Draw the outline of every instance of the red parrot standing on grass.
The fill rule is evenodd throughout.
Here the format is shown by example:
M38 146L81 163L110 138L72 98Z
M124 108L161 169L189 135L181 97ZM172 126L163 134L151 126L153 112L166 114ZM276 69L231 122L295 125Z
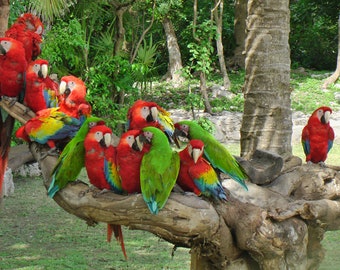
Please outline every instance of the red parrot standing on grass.
M208 161L203 158L204 150L204 143L200 140L190 140L186 148L179 152L180 160L180 167L179 174L177 180L177 184L185 191L195 192L194 193L199 196L204 195L208 197L212 197L218 200L227 200L226 194L219 180L218 176L213 168Z
M105 125L99 125L91 128L87 134L84 141L85 153L85 167L91 184L102 190L111 190L119 194L123 192L120 179L117 171L116 160L116 150L112 144L112 130ZM114 233L115 237L120 244L125 258L127 259L121 226L112 224L107 224L107 241L110 242L111 240L112 233Z
M306 162L311 163L318 163L322 166L325 166L324 162L325 162L328 153L333 146L334 136L334 131L329 122L330 115L332 112L331 108L324 106L315 110L310 117L307 124L302 131L302 143L303 147L306 157Z
M21 42L25 49L25 56L28 63L33 60L37 58L40 54L41 50L40 46L42 42L42 36L44 27L40 19L36 16L30 13L26 13L21 16L17 18L17 19L9 29L5 32L5 36L15 39Z
M48 75L48 61L43 59L39 59L31 62L28 66L26 73L26 88L24 102L33 112L37 112L40 110L48 108L57 107L58 105L58 89L59 85L51 79Z
M24 89L24 75L27 65L24 48L22 43L11 38L4 37L0 39L0 99L10 99L16 101L22 93ZM13 117L9 116L5 111L0 109L0 202L2 197L2 192L4 177L8 161L8 155L10 147L11 137L15 121Z

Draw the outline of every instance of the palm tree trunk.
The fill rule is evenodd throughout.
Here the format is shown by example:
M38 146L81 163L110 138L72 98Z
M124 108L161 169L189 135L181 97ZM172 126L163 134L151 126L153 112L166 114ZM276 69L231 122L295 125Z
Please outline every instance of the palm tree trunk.
M5 34L6 29L7 31L8 25L8 21L10 9L10 5L9 0L0 0L0 35L2 38Z
M241 156L249 159L256 149L261 149L271 151L280 155L291 156L292 152L291 142L292 130L291 102L290 97L291 92L290 87L290 50L288 41L290 26L289 22L290 18L289 1L275 1L273 0L261 2L254 0L249 0L248 5L248 12L247 27L248 33L245 46L246 50L246 59L245 63L246 71L244 90L245 101L243 118L241 130Z

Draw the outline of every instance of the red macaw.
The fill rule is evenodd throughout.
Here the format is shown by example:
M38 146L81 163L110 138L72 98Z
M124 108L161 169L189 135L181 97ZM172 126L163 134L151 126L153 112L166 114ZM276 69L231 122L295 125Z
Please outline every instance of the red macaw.
M19 41L22 43L25 49L25 55L27 62L29 62L37 58L37 57L41 52L40 46L42 42L42 36L44 27L40 19L36 16L30 13L25 13L17 19L14 23L5 33L5 37L10 37Z
M0 99L11 99L13 102L19 99L24 89L24 75L27 65L24 48L22 43L11 38L3 37L0 40ZM0 110L0 201L2 197L2 189L5 171L7 167L8 159L8 155L10 147L11 137L15 121L13 117L9 116L4 110Z
M180 167L179 174L177 180L177 184L185 191L194 192L197 196L204 195L208 197L212 197L219 200L227 200L226 194L219 180L218 176L213 168L208 161L203 158L204 148L204 143L200 140L190 140L186 148L179 152L180 160Z
M127 116L128 120L128 129L130 130L137 129L135 130L141 129L145 127L151 126L156 127L162 130L167 136L170 142L172 138L174 130L174 125L173 121L170 117L170 113L156 103L142 100L137 100L129 109Z
M120 179L117 171L116 160L116 150L112 144L112 130L105 125L99 125L91 128L87 134L84 141L85 153L85 167L91 184L102 190L111 190L119 194L123 192ZM120 242L123 253L126 259L127 259L121 226L112 224L107 224L107 240L109 243L113 232L118 242Z
M306 158L307 163L318 163L323 166L329 152L333 145L334 137L334 131L329 122L330 115L332 112L331 108L324 106L315 110L310 117L307 124L302 131L302 143Z
M84 109L86 104L90 111L86 113L91 113L91 108L90 104L86 100L86 87L84 82L79 78L69 75L71 76L66 76L62 77L60 82L59 89L59 100L60 98L59 104L61 111L62 111L73 117L78 117L80 107Z
M43 59L38 59L29 63L26 73L26 88L24 102L32 111L36 112L43 109L50 108L58 106L58 83L54 82L48 75L48 61Z
M118 171L121 181L123 190L129 194L134 193L141 193L140 178L140 167L143 156L145 151L141 151L140 147L137 142L136 138L143 132L139 130L130 130L122 134L119 142L117 146L117 167ZM148 143L144 148L149 147Z

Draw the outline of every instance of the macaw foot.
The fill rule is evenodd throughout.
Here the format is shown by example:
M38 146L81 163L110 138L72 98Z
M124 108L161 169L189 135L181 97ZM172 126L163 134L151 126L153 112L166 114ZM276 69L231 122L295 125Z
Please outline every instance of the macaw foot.
M103 194L110 192L112 191L107 189L100 190L96 189L92 191L94 199L95 198L96 198Z
M16 102L18 100L17 97L2 96L3 101L4 100L9 102L8 103L9 107L12 107Z
M48 156L59 156L59 152L58 154L56 147L50 149L46 152L42 152L39 160L40 161L44 159Z
M328 166L322 161L321 160L318 164L323 168L326 168Z
M307 161L307 165L312 165L315 164L311 161Z

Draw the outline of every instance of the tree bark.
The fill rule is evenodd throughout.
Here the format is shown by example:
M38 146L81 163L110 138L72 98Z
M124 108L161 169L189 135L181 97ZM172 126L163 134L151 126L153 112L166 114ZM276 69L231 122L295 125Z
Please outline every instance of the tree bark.
M316 165L306 165L293 167L285 166L280 175L268 185L259 186L249 182L247 192L236 182L224 177L223 184L228 195L228 202L216 202L188 193L172 192L167 203L157 216L150 214L141 194L122 196L111 192L103 193L81 181L71 182L54 196L54 200L66 211L84 220L91 226L100 222L123 225L135 229L148 231L177 246L190 248L192 256L191 270L216 269L222 270L239 269L251 270L258 269L317 269L324 255L320 242L326 230L340 230L340 176L338 171ZM46 189L50 184L52 171L57 161L57 157L51 156L41 159L42 155L49 147L31 142L30 149L35 159L39 161ZM25 122L30 118L25 110L21 110L17 102L11 107L6 107L1 100L0 106L6 109L15 117Z
M327 89L328 86L333 83L337 81L340 76L340 16L339 14L338 23L338 49L337 60L336 69L334 73L329 77L325 80L322 86L323 89Z
M9 0L0 0L0 37L3 37L5 34L6 29L7 31L8 26L8 22L10 9L10 5Z
M217 53L219 60L220 68L223 79L223 87L227 90L229 90L231 86L231 83L229 79L225 62L223 45L222 38L223 15L223 4L224 0L215 0L215 6L212 12L213 14L214 20L216 24L216 43Z
M234 51L234 55L233 60L235 64L244 69L245 67L245 49L246 31L247 9L247 4L248 0L237 0L235 1L234 16L235 16L234 21L234 35L236 43L236 47Z
M179 46L177 40L176 34L171 20L166 16L163 20L163 26L165 33L167 42L167 46L169 58L168 70L166 74L165 74L163 78L168 81L171 81L175 87L180 87L184 79L180 72L183 67L181 58L181 54Z
M290 92L290 52L288 40L289 36L289 21L290 17L288 1L261 1L249 0L248 5L248 12L247 27L248 33L246 41L246 72L244 88L244 95L245 99L243 119L241 129L241 157L249 158L256 149L268 150L283 156L291 156L292 151L291 144L292 124Z

